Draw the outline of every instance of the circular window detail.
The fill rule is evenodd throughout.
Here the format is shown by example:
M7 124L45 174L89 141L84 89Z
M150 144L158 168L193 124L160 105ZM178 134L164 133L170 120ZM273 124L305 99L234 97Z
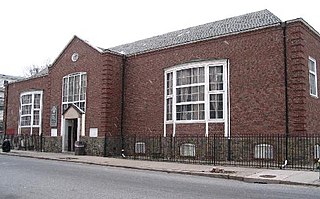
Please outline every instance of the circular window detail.
M71 57L71 59L74 63L75 62L78 60L79 56L79 54L77 53L73 53Z

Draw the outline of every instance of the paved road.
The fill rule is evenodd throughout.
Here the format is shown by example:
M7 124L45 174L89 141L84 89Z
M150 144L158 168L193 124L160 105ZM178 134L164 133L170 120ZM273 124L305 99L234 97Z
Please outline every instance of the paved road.
M165 198L193 198L235 198L239 199L256 198L297 198L312 199L319 198L320 194L320 188L296 186L257 184L252 184L230 180L193 176L144 171L117 168L53 161L7 156L0 156L0 198L12 199L29 198L39 199L48 198L89 198L93 199L106 198Z

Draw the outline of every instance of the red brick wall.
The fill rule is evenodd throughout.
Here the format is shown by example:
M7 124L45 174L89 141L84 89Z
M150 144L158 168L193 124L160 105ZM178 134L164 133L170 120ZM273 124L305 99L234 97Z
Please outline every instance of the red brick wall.
M291 108L289 112L290 116L290 133L294 134L313 133L320 133L320 102L319 98L311 97L310 92L309 75L308 62L309 56L315 59L317 64L318 90L319 95L319 74L320 66L319 68L320 60L320 40L319 35L317 35L301 22L297 21L288 25L288 29L290 37L288 42L290 46L289 51L290 55L289 59L290 65L289 64L291 75L290 73L291 89L290 96Z
M194 43L129 57L126 65L125 76L124 131L125 135L162 135L164 131L164 72L166 68L197 60L229 59L230 65L230 90L231 134L235 136L240 134L285 133L285 96L283 32L281 26L223 37L217 39ZM58 116L58 135L61 131L61 104L62 78L69 74L77 72L87 72L86 129L84 134L89 135L89 128L99 128L99 136L110 135L119 135L121 122L122 67L123 63L122 56L109 53L101 53L81 40L75 37L64 50L49 71L49 75L16 83L9 85L9 95L7 128L17 130L19 118L19 93L34 89L44 89L43 104L43 131L46 135L50 135L50 110L52 106L57 105L59 109ZM315 58L320 64L320 44L319 37L310 32L302 23L297 22L288 24L287 31L288 64L289 130L293 133L316 132L320 130L320 104L319 100L310 96L307 61L309 56ZM195 124L176 124L176 135L186 134L205 135L205 123ZM209 123L209 135L215 134L224 135L224 123L213 124ZM75 52L79 53L79 59L76 63L71 61L71 55ZM167 125L167 135L170 136L172 131L172 125ZM318 65L318 75L320 69Z
M59 105L58 133L62 131L60 130L61 122L61 105L62 101L61 97L62 87L62 81L63 77L69 74L77 72L87 72L86 106L86 124L85 135L89 137L89 128L98 128L99 132L98 136L102 136L106 133L114 135L119 133L120 129L120 108L121 86L121 56L117 56L109 53L103 54L100 53L76 37L64 51L61 56L50 69L50 75L51 89L50 100L51 98L50 106ZM80 55L78 61L74 62L71 61L71 57L75 51Z
M145 54L129 57L125 76L126 80L125 95L125 116L124 129L127 134L163 134L164 94L164 70L169 67L189 62L193 60L214 59L221 59L228 58L230 62L231 125L231 133L238 134L277 133L285 133L285 109L284 86L284 65L282 31L280 27L277 27L236 35L221 38L182 46ZM181 125L177 124L177 132L202 132L198 134L204 135L204 125ZM217 128L223 135L223 127L220 126L211 130L217 133ZM199 126L196 131L193 126Z
M40 77L23 81L9 84L7 88L8 88L8 93L7 114L6 125L7 130L12 131L16 134L18 133L18 126L20 118L19 119L20 99L20 95L21 93L30 91L35 90L43 90L43 107L45 107L48 105L48 99L47 97L48 91L47 76L42 76L44 77ZM30 133L30 128L22 128L21 131L28 134ZM47 120L43 118L43 126L49 125L48 124L48 120ZM43 115L47 115L48 110L45 108L43 110ZM34 129L33 131L34 133L38 130Z
M62 83L63 77L69 74L79 72L87 72L86 109L86 125L85 134L89 137L89 128L99 128L99 136L103 136L106 134L118 135L120 131L121 86L122 57L108 53L103 54L91 47L81 40L75 37L64 50L54 64L49 70L49 75L39 78L32 79L9 85L8 119L8 129L13 129L17 132L19 117L19 99L20 93L33 89L43 89L43 129L44 135L50 135L51 128L50 125L50 111L53 105L58 107L58 136L61 132L61 118L62 110L61 106L62 100ZM72 62L71 57L74 52L79 53L79 58L77 62ZM26 129L21 132L27 132Z

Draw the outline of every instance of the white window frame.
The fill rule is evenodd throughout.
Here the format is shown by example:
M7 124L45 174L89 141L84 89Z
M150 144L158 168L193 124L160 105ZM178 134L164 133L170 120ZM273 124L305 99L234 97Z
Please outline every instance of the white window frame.
M309 57L308 61L309 77L310 94L310 95L317 98L318 98L317 80L317 67L316 60L314 58L310 57ZM315 93L312 93L312 91L311 87L312 87L310 75L314 76L315 78L314 82L315 86ZM309 63L312 62L314 63L315 70L313 72L310 68L310 67Z
M228 94L229 90L228 88L229 84L229 80L228 73L229 75L228 64L228 60L224 59L222 60L218 60L195 62L189 63L176 66L169 68L164 71L164 137L167 134L166 129L167 124L173 124L173 130L172 135L175 136L175 132L176 124L201 123L206 123L206 129L205 136L208 136L208 123L225 123L225 136L228 137L229 135L229 109ZM176 86L177 77L176 73L181 70L194 68L204 67L205 70L205 82L201 83L189 84L184 87L188 87L198 85L200 86L203 85L205 86L204 92L204 101L185 102L177 103L176 100L176 89L184 86ZM176 115L176 110L177 104L195 104L204 103L205 117L203 120L177 120ZM223 90L217 90L209 91L209 68L216 66L223 66ZM223 94L223 118L211 119L210 116L210 94ZM167 74L173 73L173 83L172 94L168 95L167 90ZM172 99L172 120L167 120L167 101L168 97Z
M43 95L43 91L32 91L28 92L24 92L20 94L20 100L19 115L19 119L18 134L21 134L21 128L30 128L30 134L32 134L32 129L35 128L39 128L39 134L41 134L42 118ZM23 125L21 124L23 116L24 117L28 117L26 116L30 116L30 124L28 125ZM31 96L31 102L27 104L23 104L22 101L22 97L25 96L29 96L27 95ZM30 113L26 114L22 114L23 106L31 106L31 108ZM37 111L39 112L39 120L38 124L34 124L34 112ZM40 95L39 108L37 108L33 105L35 105L35 95Z
M68 105L72 104L79 108L83 113L85 113L86 105L86 96L87 80L87 73L85 72L79 72L77 73L68 74L62 78L62 108L63 112L65 110L65 106L63 105ZM70 78L74 78L76 77L79 76L78 95L78 99L76 100L71 100L69 99L70 91L69 89L70 87L69 81L70 83ZM82 78L84 75L86 76L86 80L84 90L84 99L81 99L81 90L83 85L82 84ZM64 96L65 89L64 84L65 86L64 79L67 79L66 86L67 94L68 95ZM73 92L75 87L76 88L75 82L74 80L72 87L73 85ZM84 103L84 107L83 110L80 106L81 103ZM73 98L74 98L75 94L72 94ZM63 98L66 97L66 100ZM79 106L77 105L78 103L79 105Z

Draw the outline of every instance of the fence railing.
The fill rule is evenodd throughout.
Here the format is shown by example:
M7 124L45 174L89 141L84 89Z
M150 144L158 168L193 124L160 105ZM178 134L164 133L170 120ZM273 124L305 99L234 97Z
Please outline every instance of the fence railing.
M41 133L41 135L34 134L32 135L19 134L21 135L6 135L6 139L9 139L11 144L11 147L18 150L28 150L39 151L39 152L43 151L43 148L44 138Z
M285 135L240 135L236 137L228 138L216 135L207 137L199 136L180 136L174 137L152 136L128 136L123 138L107 136L96 138L81 137L80 139L86 144L86 154L113 157L123 157L131 159L177 162L197 164L226 165L271 168L279 168L284 167L298 169L320 169L317 161L320 157L320 135L303 135L286 137ZM17 135L6 137L11 140L13 148L21 150L29 150L55 152L61 152L61 145L62 141L61 137L47 137L40 135Z
M213 135L208 137L196 136L162 137L164 136L133 136L124 138L124 153L127 158L145 160L167 161L200 164L227 165L272 168L280 168L284 167L298 169L315 169L320 167L316 162L320 157L320 135L303 135L286 137L285 135L243 135L235 137L229 139L222 136ZM106 139L105 146L114 145L115 138L110 139ZM121 142L117 139L116 143ZM103 154L109 154L107 152Z

